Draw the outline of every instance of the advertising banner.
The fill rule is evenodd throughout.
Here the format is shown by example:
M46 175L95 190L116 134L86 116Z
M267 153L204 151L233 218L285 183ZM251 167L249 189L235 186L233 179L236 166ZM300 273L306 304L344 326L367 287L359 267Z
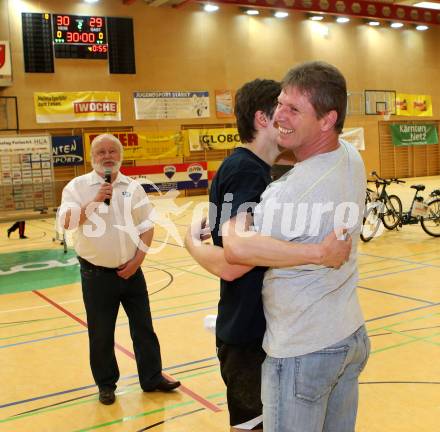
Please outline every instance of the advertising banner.
M54 179L53 173L51 140L50 136L43 135L39 136L0 136L0 210L7 210L43 209L53 205L54 199L53 187Z
M215 129L188 129L187 132L186 138L189 142L189 147L190 151L212 150L217 150L232 149L241 143L237 128L217 128Z
M94 121L121 121L120 92L85 91L83 92L70 92L34 93L34 104L37 123L75 122Z
M12 84L12 74L11 61L10 46L9 41L1 40L0 43L0 86L8 86Z
M234 102L232 92L231 90L215 90L216 115L217 118L229 118L234 116L234 108L233 104Z
M83 149L82 136L52 136L52 148L53 160L54 166L69 166L82 165L84 161L83 154Z
M438 136L437 129L435 124L395 124L389 125L394 146L408 146L417 145L438 144Z
M190 163L180 164L154 165L130 167L124 166L120 168L122 173L135 179L142 185L147 192L161 192L173 189L180 190L200 188L208 188L207 161Z
M432 103L431 96L427 95L407 94L402 93L398 93L396 97L396 114L404 116L426 116L431 117L433 116L432 107Z
M339 137L344 140L350 143L358 150L365 150L364 128L362 127L357 127L353 128L344 128L342 132Z
M167 119L179 119L206 118L210 117L209 102L209 92L205 91L170 91L166 92L134 92L134 100L135 116L136 120Z
M112 132L112 135L116 136L122 143L124 150L124 160L138 160L142 159L149 160L154 160L164 158L172 158L182 156L182 137L180 132L171 131L157 132L139 132ZM85 157L87 162L90 162L90 147L93 140L100 133L84 134Z

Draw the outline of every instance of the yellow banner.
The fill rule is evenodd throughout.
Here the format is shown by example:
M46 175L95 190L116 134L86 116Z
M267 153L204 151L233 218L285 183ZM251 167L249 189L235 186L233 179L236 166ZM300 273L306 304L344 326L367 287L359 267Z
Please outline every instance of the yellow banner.
M34 104L37 123L77 122L92 121L121 121L121 115L120 92L88 91L86 92L70 92L34 93Z
M189 129L185 138L188 140L190 151L198 151L214 149L215 150L226 149L230 149L234 148L241 143L238 132L236 128L219 128L215 129Z
M427 95L407 94L402 93L398 93L396 97L396 114L404 116L426 116L431 117L433 116L432 109L432 103L431 96Z
M124 160L133 160L148 159L153 160L165 158L172 158L182 156L182 138L180 132L167 131L165 132L112 132L121 142L124 148ZM84 136L84 149L86 161L90 163L90 151L91 143L95 137L100 133L86 133Z

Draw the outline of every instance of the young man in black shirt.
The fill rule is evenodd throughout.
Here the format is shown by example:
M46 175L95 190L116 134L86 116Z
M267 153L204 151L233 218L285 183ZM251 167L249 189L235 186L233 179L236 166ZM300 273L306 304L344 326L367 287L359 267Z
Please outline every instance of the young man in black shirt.
M260 393L261 367L265 354L261 347L265 329L265 321L261 297L261 290L265 267L256 267L241 276L247 270L246 266L225 266L225 272L221 270L223 260L210 259L203 263L203 252L195 246L192 238L188 234L186 243L189 251L200 264L221 277L220 296L216 326L216 340L222 377L227 387L227 397L231 430L257 430L262 428L262 406ZM279 83L272 80L257 79L242 86L236 94L235 111L237 126L241 141L245 146L239 147L227 158L223 162L213 180L209 197L212 208L216 210L209 215L214 245L222 247L221 225L242 211L248 211L260 201L260 196L271 181L270 169L280 152L277 143L277 130L273 125L272 118L281 89Z

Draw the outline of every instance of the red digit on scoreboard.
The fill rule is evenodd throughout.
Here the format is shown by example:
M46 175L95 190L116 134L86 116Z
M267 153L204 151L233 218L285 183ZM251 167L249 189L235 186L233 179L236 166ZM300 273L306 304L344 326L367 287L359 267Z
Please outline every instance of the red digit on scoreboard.
M66 15L58 15L57 18L57 26L69 26L70 24L70 17Z
M93 27L101 28L103 25L103 19L99 17L91 17L89 22L90 28L95 28Z

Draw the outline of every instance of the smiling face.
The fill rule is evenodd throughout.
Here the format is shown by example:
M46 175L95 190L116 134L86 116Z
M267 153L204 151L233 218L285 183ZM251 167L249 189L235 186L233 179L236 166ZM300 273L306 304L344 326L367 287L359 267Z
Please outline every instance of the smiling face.
M319 117L311 102L308 94L294 86L286 86L282 91L278 99L278 104L274 116L275 123L278 127L278 143L281 148L292 150L297 160L301 161L317 154L334 150L338 145L338 134L335 129L335 124L338 118L335 110L332 110Z
M120 149L118 145L114 142L109 140L102 140L93 147L92 154L92 166L97 173L103 175L106 169L111 169L113 175L119 171L122 161Z
M293 86L284 88L278 98L278 104L273 118L278 126L278 143L281 147L295 151L300 151L306 146L312 145L314 141L318 139L321 131L321 120L317 118L315 110L311 104L307 95Z

